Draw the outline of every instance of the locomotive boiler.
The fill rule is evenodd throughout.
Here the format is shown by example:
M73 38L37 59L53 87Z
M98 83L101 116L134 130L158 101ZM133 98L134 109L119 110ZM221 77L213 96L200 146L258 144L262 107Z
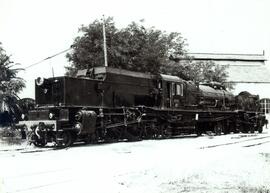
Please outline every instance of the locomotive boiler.
M154 138L166 138L187 133L195 133L199 135L207 131L211 131L218 134L222 133L237 132L252 132L257 131L261 132L266 119L257 109L250 111L243 109L239 109L237 104L238 100L219 83L207 83L199 85L189 81L185 81L179 77L161 74L156 75L106 67L97 67L90 69L82 70L77 73L77 77L70 77L66 76L49 78L37 78L35 82L36 108L30 112L17 126L26 131L27 131L29 140L37 146L44 146L50 142L54 142L57 146L64 147L69 146L76 141L92 142L93 143L104 141L135 140Z

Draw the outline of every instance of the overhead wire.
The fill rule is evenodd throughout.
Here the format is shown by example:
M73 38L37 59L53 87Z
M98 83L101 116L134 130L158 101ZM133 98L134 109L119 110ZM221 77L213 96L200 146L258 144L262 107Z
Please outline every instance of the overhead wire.
M27 69L37 65L45 61L53 58L68 51L72 49L72 47L69 48L64 50L53 55L41 60L26 67L23 69Z

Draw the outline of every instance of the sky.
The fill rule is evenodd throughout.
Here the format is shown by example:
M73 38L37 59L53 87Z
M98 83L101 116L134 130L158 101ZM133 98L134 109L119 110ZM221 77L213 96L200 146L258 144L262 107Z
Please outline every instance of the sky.
M113 17L117 27L121 28L126 26L133 21L139 22L143 18L147 27L152 27L169 32L181 32L183 37L187 39L189 52L212 53L230 53L253 54L262 54L265 50L265 57L269 60L270 52L270 27L269 23L270 13L270 0L165 0L138 0L134 1L128 0L100 0L96 1L90 0L0 0L0 41L3 47L14 62L19 63L24 68L70 47L74 40L78 35L78 28L82 25L88 25L96 19L101 19L103 15ZM54 71L54 76L62 76L65 72L64 66L69 65L64 53L52 59L27 69L18 75L26 80L26 88L20 93L20 97L30 97L34 98L34 79L40 76L45 78L51 77Z

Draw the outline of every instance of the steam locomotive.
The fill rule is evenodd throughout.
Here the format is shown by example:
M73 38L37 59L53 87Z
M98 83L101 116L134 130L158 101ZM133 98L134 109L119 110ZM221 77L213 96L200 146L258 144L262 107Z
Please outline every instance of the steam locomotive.
M17 126L23 130L27 131L29 141L40 147L45 146L48 142L53 142L60 147L70 146L75 142L82 141L89 143L95 143L103 141L132 141L144 139L167 138L184 134L200 134L210 131L217 134L235 132L261 132L266 120L264 115L260 113L259 96L244 92L236 96L227 91L221 84L214 82L199 85L175 76L160 74L156 75L125 70L108 67L96 67L91 69L79 70L76 77L63 76L45 79L40 77L35 80L36 108L28 113Z

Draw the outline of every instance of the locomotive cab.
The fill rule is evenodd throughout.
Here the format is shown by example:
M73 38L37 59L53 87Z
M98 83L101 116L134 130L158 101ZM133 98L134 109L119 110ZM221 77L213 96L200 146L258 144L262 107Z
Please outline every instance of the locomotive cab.
M179 77L175 76L160 74L160 79L158 85L158 89L162 91L161 93L162 97L161 104L160 102L161 108L176 108L183 107L184 105L184 80L180 79Z

